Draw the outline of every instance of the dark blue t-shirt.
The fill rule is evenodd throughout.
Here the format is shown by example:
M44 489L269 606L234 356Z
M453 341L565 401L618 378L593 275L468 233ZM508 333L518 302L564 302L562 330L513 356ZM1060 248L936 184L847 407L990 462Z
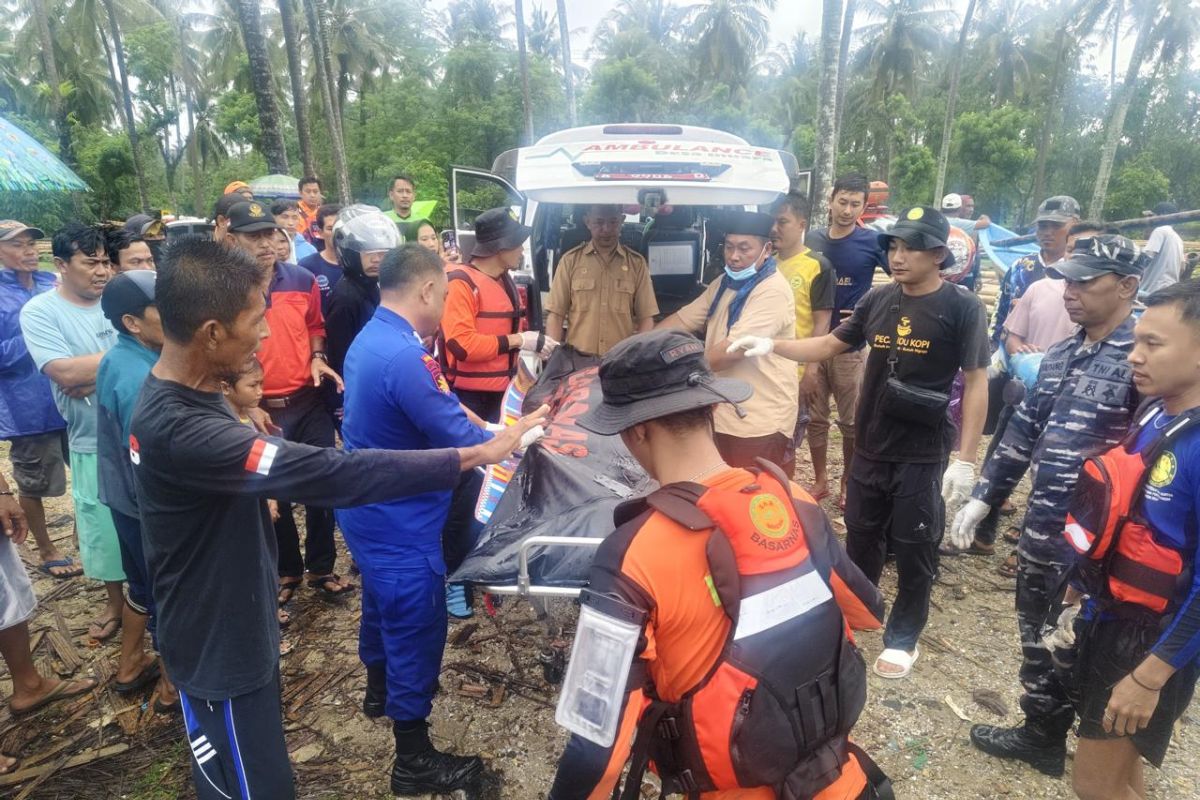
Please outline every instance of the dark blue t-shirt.
M835 328L850 317L855 307L871 288L876 266L887 272L886 254L880 248L876 231L865 228L857 227L847 236L839 239L831 239L827 229L809 231L804 242L809 248L822 254L830 261L836 274L835 304L831 327Z
M342 278L342 271L340 266L327 262L319 251L298 261L300 266L310 271L315 277L320 293L323 317L327 317L332 291L337 282Z

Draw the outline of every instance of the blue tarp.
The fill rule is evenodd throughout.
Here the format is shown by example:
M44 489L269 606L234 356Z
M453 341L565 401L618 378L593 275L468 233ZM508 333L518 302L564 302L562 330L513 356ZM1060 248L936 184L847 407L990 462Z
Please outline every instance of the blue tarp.
M1015 260L1025 255L1032 254L1038 252L1038 246L1036 242L1030 242L1000 247L993 245L992 241L1001 241L1022 235L992 222L990 226L977 230L979 243L988 257L998 268L1001 273L1006 272ZM959 224L954 218L949 221L953 225Z

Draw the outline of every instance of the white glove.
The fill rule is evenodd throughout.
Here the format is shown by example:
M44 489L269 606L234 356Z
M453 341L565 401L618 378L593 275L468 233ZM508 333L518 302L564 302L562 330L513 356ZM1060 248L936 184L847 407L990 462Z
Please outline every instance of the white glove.
M527 431L523 434L519 444L519 450L524 451L531 445L543 438L545 434L545 429L539 425ZM490 422L485 422L485 430L492 433L496 433L503 430L506 427L502 424Z
M950 544L958 549L966 549L972 544L977 527L989 513L990 507L982 500L971 498L957 513L953 521L949 534Z
M768 337L746 336L737 339L731 343L727 349L727 353L733 353L740 349L745 351L744 356L749 357L759 357L769 355L774 351L774 341Z
M942 484L942 496L948 510L955 509L969 498L975 483L975 477L974 464L956 458L949 466L944 474Z
M1070 649L1074 644L1076 639L1074 628L1074 623L1081 609L1081 605L1067 605L1058 617L1056 627L1043 637L1042 642L1050 651Z
M539 356L544 359L549 357L552 352L559 346L558 342L539 331L525 331L521 333L522 343L521 341L520 350L537 354Z

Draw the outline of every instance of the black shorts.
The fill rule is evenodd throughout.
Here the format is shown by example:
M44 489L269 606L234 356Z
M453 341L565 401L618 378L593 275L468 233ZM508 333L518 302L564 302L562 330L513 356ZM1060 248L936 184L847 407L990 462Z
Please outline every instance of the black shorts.
M1085 739L1122 739L1121 735L1104 731L1103 720L1113 687L1130 673L1145 659L1161 634L1159 626L1133 620L1113 619L1093 624L1081 623L1079 634L1079 660L1075 668L1071 695L1076 699L1080 719L1079 736ZM1159 694L1159 702L1147 726L1130 737L1141 756L1156 767L1161 767L1176 722L1189 706L1200 671L1194 663L1179 670L1166 683Z
M18 495L35 498L61 497L66 493L66 481L65 470L67 454L65 430L11 438L10 454Z

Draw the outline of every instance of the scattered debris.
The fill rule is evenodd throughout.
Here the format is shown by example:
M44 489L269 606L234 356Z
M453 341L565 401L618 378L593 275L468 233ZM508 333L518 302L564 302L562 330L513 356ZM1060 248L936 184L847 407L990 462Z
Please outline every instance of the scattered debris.
M978 705L1001 717L1006 717L1009 713L1009 709L998 692L988 689L976 689L972 691L972 699Z

